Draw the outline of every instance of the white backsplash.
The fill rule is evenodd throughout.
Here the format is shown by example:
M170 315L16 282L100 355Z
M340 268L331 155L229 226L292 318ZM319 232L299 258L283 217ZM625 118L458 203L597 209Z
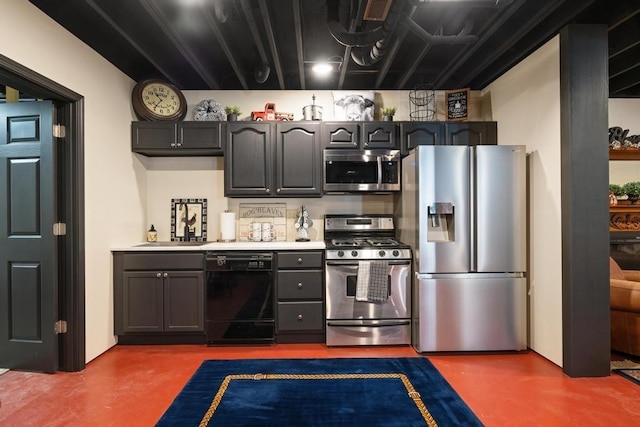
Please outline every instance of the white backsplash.
M358 214L363 213L392 214L394 206L394 195L329 195L319 198L224 198L224 163L222 157L149 158L135 154L137 160L143 163L147 173L147 196L146 229L153 223L158 232L158 241L170 241L171 211L171 198L207 198L209 209L207 217L207 241L214 241L220 238L220 213L228 210L238 213L240 203L285 203L287 211L287 241L295 241L296 236L295 221L301 205L306 207L314 224L308 231L311 241L323 240L323 223L325 214ZM140 230L140 240L144 240L147 229Z

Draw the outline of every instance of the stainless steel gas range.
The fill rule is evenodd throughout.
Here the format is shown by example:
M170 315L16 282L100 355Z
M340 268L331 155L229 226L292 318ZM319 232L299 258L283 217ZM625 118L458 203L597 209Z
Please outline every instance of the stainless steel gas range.
M412 255L409 247L395 240L395 228L393 215L325 215L324 231L326 247L325 263L326 285L326 344L330 346L371 345L402 345L411 343L411 293Z

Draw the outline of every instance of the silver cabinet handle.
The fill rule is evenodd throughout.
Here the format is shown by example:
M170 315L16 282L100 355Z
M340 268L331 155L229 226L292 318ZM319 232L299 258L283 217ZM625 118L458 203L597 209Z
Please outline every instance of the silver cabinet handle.
M268 193L270 193L270 189L266 189L266 193L270 194Z
M162 273L158 272L157 274L156 272L156 277L158 278L162 277Z
M169 276L168 273L165 272L163 275L164 278L165 276L165 278Z
M282 192L281 191L281 189L279 188L275 191L278 193Z
M300 264L304 261L303 260L302 258L298 258L297 261L298 264Z
M297 286L300 290L303 286L303 285L300 281Z
M303 316L304 315L300 314L297 316L298 320L303 320Z

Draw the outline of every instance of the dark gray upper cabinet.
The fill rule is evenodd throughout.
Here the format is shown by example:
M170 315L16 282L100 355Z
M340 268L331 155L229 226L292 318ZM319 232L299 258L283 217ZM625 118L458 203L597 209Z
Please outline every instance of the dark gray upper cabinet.
M401 154L406 155L412 149L419 145L493 145L497 144L497 122L400 122L400 132L402 143Z
M270 197L273 178L272 170L273 156L272 127L270 123L251 123L235 122L226 124L225 139L225 166L224 170L225 182L225 197Z
M401 138L403 142L402 147L402 154L405 155L412 149L420 145L443 145L445 140L444 135L444 126L439 122L402 122L400 126L401 130Z
M225 135L225 197L291 197L295 196L318 197L322 195L322 167L319 123L294 122L282 123L237 123L227 123Z
M221 122L203 121L165 122L141 121L132 123L132 151L149 156L219 156L223 155L221 136Z
M396 123L385 121L378 122L363 122L361 125L363 129L362 136L362 149L389 149L391 150L400 148L400 142L398 136L398 127Z
M302 196L313 197L322 195L322 153L320 137L320 123L304 123L284 122L276 124L276 160L275 195L280 197L293 196Z
M497 122L445 122L446 145L468 145L472 146L479 145L493 145L497 144Z
M322 122L323 134L324 148L379 149L400 149L397 124L393 122L373 121L375 122Z

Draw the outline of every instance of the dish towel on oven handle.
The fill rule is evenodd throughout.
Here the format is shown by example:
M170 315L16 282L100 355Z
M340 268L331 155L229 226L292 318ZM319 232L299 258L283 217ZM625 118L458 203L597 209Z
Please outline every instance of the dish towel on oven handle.
M388 271L389 265L387 261L359 261L356 288L356 301L367 302L385 302L388 298Z

